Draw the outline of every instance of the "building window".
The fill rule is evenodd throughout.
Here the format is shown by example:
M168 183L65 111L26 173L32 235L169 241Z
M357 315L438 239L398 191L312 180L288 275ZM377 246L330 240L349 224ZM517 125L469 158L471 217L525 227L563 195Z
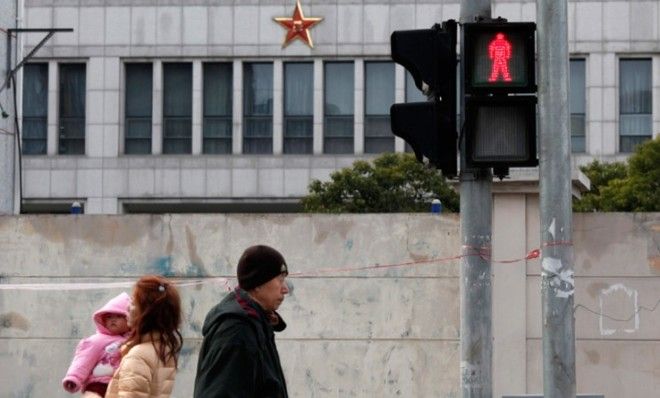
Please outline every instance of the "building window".
M244 115L243 153L248 154L272 154L273 110L273 67L272 63L245 63L243 72Z
M208 154L232 154L232 119L233 99L232 95L233 87L233 75L231 63L205 63L203 69L204 82L203 87L204 92L203 107L204 111L203 120L203 153Z
M621 59L620 64L619 97L619 138L619 152L632 152L637 145L651 138L652 132L652 76L650 59Z
M333 154L346 154L354 152L354 68L353 62L329 62L325 64L324 89L324 153Z
M585 137L585 111L586 107L585 84L585 59L572 59L570 62L570 100L569 98L570 114L571 144L572 152L580 153L585 151L586 146Z
M414 79L410 73L407 69L405 72L405 99L407 103L414 102L427 102L427 97L416 87Z
M48 96L48 64L41 63L39 64L28 64L24 66L23 76L24 82L23 86L22 153L28 155L47 154L47 124Z
M85 108L86 86L86 64L59 64L59 138L58 153L64 155L76 155L85 153Z
M125 143L124 152L127 154L150 154L152 141L152 86L153 82L152 73L152 63L133 63L125 65L126 78L125 99Z
M389 110L394 101L395 90L394 85L394 63L390 62L365 62L365 114L364 125L365 153L371 153L394 152L394 136L391 130L390 123Z
M311 154L313 147L313 63L284 63L284 103L283 150L285 154Z
M163 69L163 154L190 154L192 147L192 63L165 63Z

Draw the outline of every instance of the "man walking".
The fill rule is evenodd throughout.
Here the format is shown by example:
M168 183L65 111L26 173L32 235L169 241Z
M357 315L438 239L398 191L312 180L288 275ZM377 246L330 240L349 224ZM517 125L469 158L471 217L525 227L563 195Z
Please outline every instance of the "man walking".
M199 356L194 391L194 398L248 397L253 398L288 398L287 391L273 332L285 330L286 324L276 311L289 291L285 278L288 274L288 268L283 256L276 250L266 245L256 245L246 249L239 260L237 268L238 287L207 313L202 331L203 341Z

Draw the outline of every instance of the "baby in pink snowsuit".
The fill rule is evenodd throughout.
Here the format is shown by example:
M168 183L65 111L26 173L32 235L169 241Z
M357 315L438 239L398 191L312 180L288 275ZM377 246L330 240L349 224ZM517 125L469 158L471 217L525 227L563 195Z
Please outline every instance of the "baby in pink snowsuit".
M80 341L76 349L73 360L62 382L64 389L71 393L82 391L84 397L90 398L103 397L114 372L121 361L120 346L125 340L129 331L127 320L131 298L127 293L123 292L109 301L100 309L93 314L93 320L96 325L96 333Z

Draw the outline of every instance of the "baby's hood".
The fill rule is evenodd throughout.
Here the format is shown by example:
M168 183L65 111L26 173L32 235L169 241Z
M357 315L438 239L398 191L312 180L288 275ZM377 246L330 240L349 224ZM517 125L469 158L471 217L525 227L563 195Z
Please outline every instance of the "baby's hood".
M103 322L103 314L119 314L127 317L129 312L129 306L131 302L131 297L125 292L122 293L108 301L107 303L93 314L93 321L95 322L98 333L110 334Z

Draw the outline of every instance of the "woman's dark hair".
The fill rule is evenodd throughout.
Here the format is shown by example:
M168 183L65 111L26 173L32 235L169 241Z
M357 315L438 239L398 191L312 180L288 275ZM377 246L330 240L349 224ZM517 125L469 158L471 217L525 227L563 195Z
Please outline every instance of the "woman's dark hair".
M183 339L179 330L181 323L181 302L179 294L176 288L170 281L163 277L154 275L148 275L140 278L135 285L133 293L134 316L131 320L132 330L127 342L129 348L141 343L144 336L149 336L160 360L166 364L170 358L178 365L178 357L181 350Z

